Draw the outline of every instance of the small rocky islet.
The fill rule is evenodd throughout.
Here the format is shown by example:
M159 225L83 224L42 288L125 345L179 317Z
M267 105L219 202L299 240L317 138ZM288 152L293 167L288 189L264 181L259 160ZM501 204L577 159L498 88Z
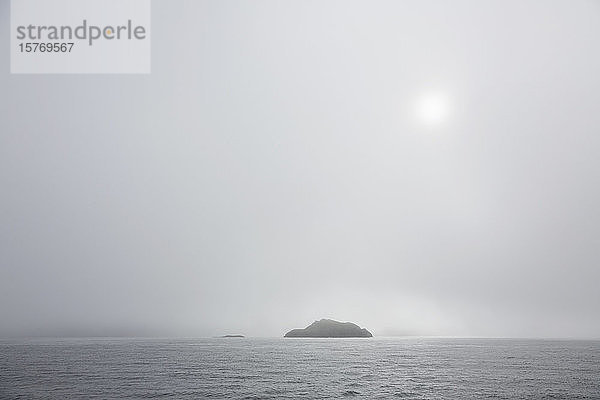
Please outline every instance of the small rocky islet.
M286 333L283 337L290 338L369 338L373 336L368 330L350 322L341 322L329 319L323 319L314 322L304 329L294 329Z

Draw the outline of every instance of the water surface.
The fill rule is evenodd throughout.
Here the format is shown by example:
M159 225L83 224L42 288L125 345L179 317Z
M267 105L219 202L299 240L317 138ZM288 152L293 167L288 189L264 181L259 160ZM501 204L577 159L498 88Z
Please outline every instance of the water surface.
M572 341L481 339L384 338L362 339L249 339L219 338L170 340L148 339L50 339L0 341L0 399L132 399L155 398L190 399L218 398L245 399L315 399L348 397L367 398L440 399L600 399L600 341Z

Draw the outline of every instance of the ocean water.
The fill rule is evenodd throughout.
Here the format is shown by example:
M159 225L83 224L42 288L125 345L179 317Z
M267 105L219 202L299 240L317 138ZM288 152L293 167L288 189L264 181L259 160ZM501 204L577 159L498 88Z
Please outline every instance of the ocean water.
M414 399L600 399L600 341L558 341L534 340L398 338L348 339L278 339L200 339L178 340L138 339L64 339L15 341L0 341L0 398L5 399L259 399L391 398Z

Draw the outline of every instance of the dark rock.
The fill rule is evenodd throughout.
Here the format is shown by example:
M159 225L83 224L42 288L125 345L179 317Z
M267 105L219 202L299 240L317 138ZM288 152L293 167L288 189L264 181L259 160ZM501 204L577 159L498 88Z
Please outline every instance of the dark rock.
M220 337L222 338L242 338L246 337L244 335L234 334L227 334L229 335L224 335Z
M356 324L348 322L340 322L328 319L321 319L320 321L316 321L304 329L294 329L286 333L283 337L302 337L325 338L359 338L372 337L372 334L364 328L361 328Z

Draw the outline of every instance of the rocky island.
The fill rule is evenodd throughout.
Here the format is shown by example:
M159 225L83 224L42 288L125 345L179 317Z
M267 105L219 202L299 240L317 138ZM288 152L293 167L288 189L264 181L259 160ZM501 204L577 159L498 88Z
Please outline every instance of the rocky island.
M366 328L361 328L356 324L348 322L340 322L329 319L323 319L314 322L304 329L294 329L286 333L283 337L294 338L359 338L372 337L372 334Z
M222 338L243 338L246 336L239 334L228 334L220 336Z

